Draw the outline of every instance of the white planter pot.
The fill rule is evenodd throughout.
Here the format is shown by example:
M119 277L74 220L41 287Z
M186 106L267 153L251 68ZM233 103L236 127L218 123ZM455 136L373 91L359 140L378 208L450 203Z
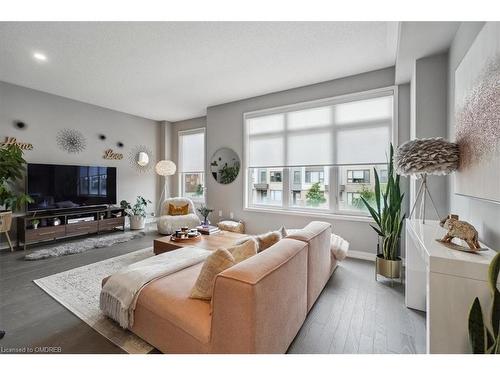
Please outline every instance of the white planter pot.
M137 230L144 229L145 227L145 217L144 217L137 215L131 215L133 216L129 216L130 222L130 229L133 230Z

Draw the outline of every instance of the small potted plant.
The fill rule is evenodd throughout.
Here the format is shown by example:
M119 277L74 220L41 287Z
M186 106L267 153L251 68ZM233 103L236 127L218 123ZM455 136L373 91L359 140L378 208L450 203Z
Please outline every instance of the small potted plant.
M205 227L209 225L208 217L212 211L214 210L207 207L202 204L197 210L203 218L203 223L202 223Z
M122 200L120 203L121 208L124 209L125 213L129 216L130 222L130 229L135 230L145 229L145 219L147 215L146 210L147 205L152 202L148 200L141 196L137 196L136 203L133 205L125 200Z
M401 213L401 207L404 194L401 194L399 183L400 176L394 172L393 161L393 147L391 143L390 150L390 155L387 184L384 191L382 191L377 171L374 167L375 181L375 208L365 197L361 196L361 200L367 208L375 222L376 226L370 224L379 236L379 240L382 252L377 254L376 261L376 273L391 279L396 279L401 277L401 259L399 256L399 243L405 215Z
M31 221L31 223L33 227L33 229L37 229L40 222L40 220L39 219L35 219Z

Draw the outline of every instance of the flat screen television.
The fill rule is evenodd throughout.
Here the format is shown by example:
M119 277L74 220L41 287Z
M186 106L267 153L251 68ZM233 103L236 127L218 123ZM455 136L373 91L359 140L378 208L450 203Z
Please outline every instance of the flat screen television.
M37 164L29 163L27 166L27 194L33 198L34 202L28 205L28 211L33 211L63 209L110 204L116 204L116 168L112 167L92 166L59 165L51 164Z

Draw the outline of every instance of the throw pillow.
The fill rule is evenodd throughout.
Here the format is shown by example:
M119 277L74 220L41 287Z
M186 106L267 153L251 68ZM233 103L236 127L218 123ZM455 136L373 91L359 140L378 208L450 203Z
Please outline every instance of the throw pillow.
M284 230L284 226L277 231L274 231L258 235L246 237L236 241L236 245L242 244L252 239L256 241L258 246L257 251L260 252L268 248L276 243L282 239L282 230Z
M239 263L248 258L252 256L257 254L257 242L252 239L244 242L243 244L226 249L234 256L235 263Z
M169 203L168 211L168 215L172 216L187 215L188 213L189 208L189 204L188 204L181 206L176 206Z
M235 260L232 254L227 249L218 249L206 258L204 263L194 286L191 291L190 298L205 300L211 300L212 297L214 284L216 275L235 264Z

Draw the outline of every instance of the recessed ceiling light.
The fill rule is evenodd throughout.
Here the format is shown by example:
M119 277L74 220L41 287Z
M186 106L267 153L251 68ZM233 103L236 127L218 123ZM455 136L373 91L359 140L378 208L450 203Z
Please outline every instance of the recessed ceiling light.
M38 61L42 61L42 62L47 60L47 56L45 54L37 52L35 52L34 54L33 52L33 57Z

